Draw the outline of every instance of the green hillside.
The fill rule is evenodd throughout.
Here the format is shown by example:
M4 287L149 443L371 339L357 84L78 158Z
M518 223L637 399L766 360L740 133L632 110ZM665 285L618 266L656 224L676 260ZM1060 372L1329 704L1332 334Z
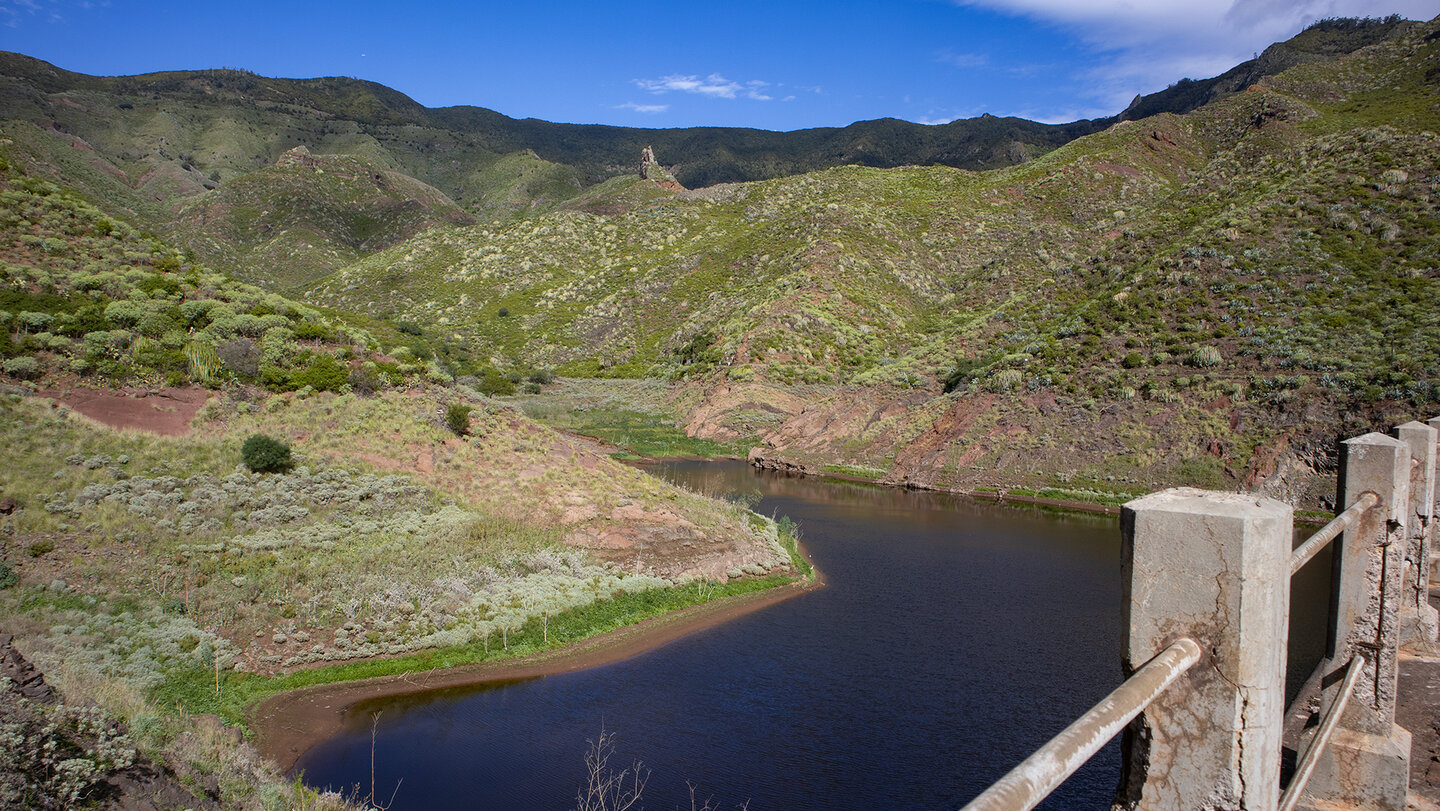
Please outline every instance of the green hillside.
M579 203L521 221L431 232L348 267L312 289L314 302L421 321L490 349L500 365L550 365L567 374L702 379L707 390L736 384L860 386L906 402L906 436L915 437L958 397L1037 395L1063 399L1092 418L1109 403L1146 403L1145 409L1183 412L1222 402L1224 411L1288 413L1313 400L1333 404L1320 421L1435 402L1440 374L1437 268L1440 228L1434 203L1437 149L1436 24L1431 22L1337 60L1306 62L1190 113L1123 122L1014 167L977 173L944 167L834 168L799 176L670 195L639 179L610 182ZM1151 471L1221 444L1216 461L1237 477L1261 476L1254 454L1288 422L1255 416L1255 434L1238 443L1217 425L1135 465ZM844 445L877 469L889 469L903 440L846 435L819 440L821 461Z
M234 70L180 71L124 77L95 77L73 73L21 54L0 52L0 119L41 122L61 140L77 139L124 173L134 187L149 187L159 197L195 195L214 183L269 164L297 144L319 154L353 154L435 185L466 208L490 204L485 173L506 155L530 150L542 161L566 166L585 186L635 168L643 146L652 145L688 187L773 177L847 163L887 166L936 163L974 167L1004 165L1043 152L1096 128L1090 121L1060 126L989 116L933 127L890 119L784 133L740 128L645 129L518 120L478 107L425 108L399 92L374 83L344 78L276 79Z
M275 390L379 389L427 373L423 344L402 363L374 353L380 344L370 331L287 298L235 280L204 265L122 219L109 216L66 189L29 175L10 163L11 143L0 142L0 326L0 356L6 376L53 385L199 385L260 384Z
M98 77L75 73L18 53L0 52L0 119L34 128L27 136L44 165L73 164L76 150L111 182L64 169L69 181L110 199L116 179L146 200L170 203L199 194L232 178L268 166L294 146L305 146L314 154L349 154L431 184L471 212L492 218L493 212L526 209L532 200L571 196L573 190L634 169L643 146L653 146L687 188L773 178L849 164L882 167L937 164L970 169L996 168L1027 160L1120 119L1183 111L1243 89L1263 77L1307 61L1329 59L1401 33L1414 24L1395 20L1335 21L1314 28L1217 78L1179 83L1168 90L1140 98L1121 117L1056 125L986 115L934 127L891 119L787 132L715 127L648 129L517 120L479 107L426 108L394 89L350 78L278 79L235 70L173 71L134 76Z
M377 250L386 248L437 224L469 224L475 221L443 193L400 172L379 168L356 156L313 156L303 147L295 147L272 166L239 176L181 210L174 231L180 244L217 267L236 268L243 278L278 289L292 289Z
M957 356L990 360L967 376L1014 370L1065 391L1108 395L1125 386L1096 381L1094 369L1138 350L1151 370L1159 352L1178 363L1206 347L1220 353L1232 377L1269 369L1281 360L1256 333L1310 347L1314 367L1359 374L1385 341L1362 330L1328 342L1319 340L1326 325L1361 320L1364 307L1430 294L1426 266L1435 253L1435 216L1428 204L1433 164L1434 87L1415 74L1399 90L1352 88L1343 100L1328 101L1335 77L1355 70L1352 62L1291 70L1265 88L1223 100L1192 114L1120 124L1015 168L978 173L936 166L883 170L847 166L789 178L670 195L637 178L614 181L551 213L511 223L438 230L360 261L314 288L313 299L329 306L432 322L491 347L505 363L557 365L564 372L670 376L721 363L733 378L759 374L772 381L912 385L945 376ZM1430 59L1435 45L1416 35L1371 58L1372 85L1386 86L1385 65ZM1280 304L1306 306L1291 315ZM1434 357L1422 344L1412 354Z

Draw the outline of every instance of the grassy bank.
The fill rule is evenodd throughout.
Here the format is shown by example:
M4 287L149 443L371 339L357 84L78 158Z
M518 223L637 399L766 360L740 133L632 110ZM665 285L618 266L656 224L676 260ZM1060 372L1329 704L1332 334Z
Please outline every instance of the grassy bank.
M582 640L684 608L790 583L798 570L792 539L774 523L738 506L693 493L594 453L498 404L474 399L468 435L458 437L439 416L459 395L451 390L414 389L375 396L214 391L186 437L161 437L103 427L52 401L12 394L0 397L0 436L11 464L0 470L0 492L14 512L0 517L0 626L73 705L93 704L132 728L141 747L203 786L218 779L224 807L303 807L302 787L286 787L220 729L206 740L208 755L192 757L188 717L207 712L238 725L252 702L299 687L478 663L549 657ZM241 465L241 440L261 432L291 445L293 468L263 475ZM128 399L148 410L154 398Z
M745 457L754 442L752 438L723 442L688 436L680 425L679 415L682 410L674 400L681 391L657 379L613 380L566 379L544 388L543 393L506 398L527 416L549 427L598 439L620 449L615 457L624 459L690 457L706 458Z
M682 586L623 593L548 617L536 618L508 634L504 642L498 639L419 652L411 655L302 670L274 678L225 670L217 681L215 673L199 667L168 672L165 683L151 694L161 706L188 713L215 713L230 723L244 726L246 708L272 695L300 688L476 664L500 662L545 655L598 635L696 605L794 583L793 578L773 576L718 583L697 582Z

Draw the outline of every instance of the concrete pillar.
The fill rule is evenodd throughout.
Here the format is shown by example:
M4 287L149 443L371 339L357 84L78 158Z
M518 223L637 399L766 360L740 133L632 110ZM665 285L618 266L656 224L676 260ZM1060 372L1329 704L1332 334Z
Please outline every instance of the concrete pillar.
M1127 728L1123 739L1122 778L1116 809L1193 809L1267 811L1277 806L1281 754L1293 512L1288 504L1253 496L1182 488L1152 494L1125 504L1122 515L1128 635L1125 663L1127 675L1180 637L1194 638L1204 652L1199 663L1167 690Z
M1440 630L1440 617L1429 601L1429 581L1435 488L1437 428L1412 420L1392 430L1393 435L1408 446L1412 460L1409 483L1408 537L1404 554L1402 595L1399 624L1401 645L1423 652L1434 652Z
M1335 700L1339 674L1354 654L1365 657L1364 673L1356 685L1331 744L1322 755L1305 794L1307 801L1338 803L1358 808L1405 810L1409 778L1410 733L1394 723L1398 668L1398 610L1401 599L1403 554L1408 537L1410 446L1399 440L1374 432L1342 442L1339 489L1341 509L1353 504L1363 492L1374 491L1380 502L1340 537L1336 561L1336 620L1326 681L1330 686L1321 701L1324 713Z
M1432 526L1430 531L1432 537L1430 564L1429 568L1430 582L1435 583L1440 577L1440 557L1432 538L1436 531L1435 524L1440 522L1440 509L1436 509L1436 505L1432 503ZM1435 417L1428 420L1427 425L1440 431L1440 417ZM1440 491L1435 495L1440 498ZM1432 477L1432 486L1434 486L1434 481Z

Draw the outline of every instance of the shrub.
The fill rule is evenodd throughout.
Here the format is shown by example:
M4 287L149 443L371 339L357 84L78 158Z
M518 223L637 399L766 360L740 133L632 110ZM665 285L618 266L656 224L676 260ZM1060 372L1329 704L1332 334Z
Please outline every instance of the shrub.
M318 391L336 391L348 383L349 371L345 364L327 354L317 354L311 358L306 367L291 374L289 383L295 388L302 388L308 386Z
M113 301L104 309L104 316L109 323L121 327L129 327L135 325L144 315L144 311L136 302L128 300Z
M385 387L385 383L375 363L367 361L350 371L348 381L352 391L362 395L368 395Z
M31 332L37 332L46 328L52 322L52 316L46 313L26 311L22 311L16 317L17 323L25 330Z
M467 404L456 402L449 405L446 410L445 417L446 423L450 430L460 436L467 436L470 431L470 421L471 407Z
M18 576L10 566L4 562L0 562L0 591L18 583Z
M268 364L259 368L259 376L261 384L274 391L284 391L293 390L298 387L291 382L291 375L285 370L277 366Z
M5 360L3 364L4 372L15 377L25 379L36 377L39 373L39 363L35 358L27 356L21 356Z
M1190 358L1192 364L1198 367L1212 367L1217 366L1222 362L1222 358L1219 352L1216 348L1209 346L1205 346L1195 349Z
M989 355L981 358L961 358L957 360L954 368L944 377L944 391L948 393L963 385L971 382L983 375L984 371L998 360L997 356Z
M297 339L308 340L328 340L333 336L333 332L325 325L312 322L307 322L297 325L294 329L294 336Z
M254 342L246 338L236 338L219 344L215 349L219 361L226 368L238 375L247 378L255 377L259 373L261 354Z
M1122 362L1122 367L1129 369L1137 368L1144 365L1144 358L1142 354L1138 352L1130 352L1123 357Z
M184 346L183 351L188 367L189 376L193 380L204 385L210 385L216 382L222 366L221 358L214 347L203 341L196 340L188 343Z
M1008 392L1019 388L1023 382L1023 374L1018 370L1012 369L1008 369L1000 372L992 377L990 382L992 390L998 392Z
M247 438L243 443L241 449L242 461L251 471L259 473L282 472L289 470L292 465L291 451L288 445L278 440L263 434L255 434Z
M140 290L152 296L155 292L160 291L165 297L182 292L180 282L172 277L160 275L153 275L142 280L135 286Z
M483 394L490 396L498 396L513 395L516 391L515 385L504 375L492 367L486 369L476 388Z

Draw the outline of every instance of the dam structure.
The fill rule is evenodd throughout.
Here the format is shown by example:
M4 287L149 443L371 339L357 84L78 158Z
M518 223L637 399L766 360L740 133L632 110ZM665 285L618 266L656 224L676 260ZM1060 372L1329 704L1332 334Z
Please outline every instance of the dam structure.
M1341 442L1335 518L1297 546L1292 506L1260 495L1179 488L1153 493L1124 504L1122 517L1125 606L1124 683L971 802L966 811L1020 811L1034 807L1114 736L1121 735L1122 772L1113 807L1117 811L1271 811L1349 809L1405 810L1410 782L1411 732L1396 723L1400 651L1431 655L1437 650L1437 615L1429 600L1435 515L1438 418L1400 425L1387 434L1373 432ZM1330 555L1333 571L1326 654L1287 707L1285 685L1291 576L1322 555Z

